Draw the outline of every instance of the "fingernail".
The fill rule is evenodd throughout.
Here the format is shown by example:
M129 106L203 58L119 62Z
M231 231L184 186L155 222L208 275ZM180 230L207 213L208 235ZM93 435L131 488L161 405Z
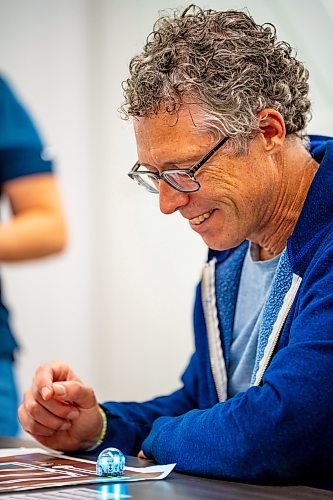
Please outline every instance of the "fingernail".
M41 394L43 399L46 400L49 394L52 392L50 388L45 386L41 390Z
M65 394L65 389L63 385L59 383L54 383L53 386L53 388L57 394L57 395L61 395L60 396Z

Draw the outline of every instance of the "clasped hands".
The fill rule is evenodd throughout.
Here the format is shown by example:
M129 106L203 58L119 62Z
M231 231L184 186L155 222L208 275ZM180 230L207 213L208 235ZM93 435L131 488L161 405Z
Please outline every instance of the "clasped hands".
M103 421L95 394L92 388L81 381L67 364L57 361L52 361L41 366L36 370L31 387L25 392L23 402L19 407L18 414L23 429L43 445L56 450L69 451L86 450L98 442L103 426ZM144 452L140 451L138 457L145 458Z

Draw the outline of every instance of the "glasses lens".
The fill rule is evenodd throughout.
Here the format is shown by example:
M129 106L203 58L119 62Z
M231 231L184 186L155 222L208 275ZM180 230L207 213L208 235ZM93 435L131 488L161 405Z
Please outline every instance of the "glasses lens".
M161 178L176 190L184 192L195 192L201 187L197 180L184 170L170 170L162 171L161 174L155 174L149 170L146 166L140 164L139 169L134 171L132 170L129 175L136 183L152 193L159 193L159 188L160 178Z
M131 173L131 175L134 181L139 185L143 187L152 193L158 193L159 191L159 179L155 177L148 170L146 166L140 165L140 170Z
M186 172L181 170L179 171L167 172L163 172L163 179L167 182L173 187L178 190L185 192L190 192L197 191L200 186L198 182Z

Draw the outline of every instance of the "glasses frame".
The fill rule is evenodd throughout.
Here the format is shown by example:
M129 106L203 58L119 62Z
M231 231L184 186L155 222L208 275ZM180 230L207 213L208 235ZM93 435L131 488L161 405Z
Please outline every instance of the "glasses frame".
M138 171L141 165L138 160L127 175L133 180L150 192L155 194L159 194L159 190L149 186L144 180L144 176L150 175L158 181L163 180L170 186L180 192L195 192L200 189L201 185L195 177L195 173L224 145L230 137L226 136L218 141L194 166L189 169L170 169L162 171L158 173L149 171L141 172ZM182 173L187 174L196 185L192 190L174 186L166 176L173 173Z

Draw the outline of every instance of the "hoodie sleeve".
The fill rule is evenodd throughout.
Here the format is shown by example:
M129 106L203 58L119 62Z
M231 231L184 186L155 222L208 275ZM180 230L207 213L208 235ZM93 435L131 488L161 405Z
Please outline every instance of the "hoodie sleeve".
M189 364L182 377L182 387L178 390L166 396L158 397L149 401L139 403L135 402L106 402L101 405L107 417L107 428L106 435L101 445L93 451L96 453L108 446L113 446L122 450L124 454L135 455L141 450L143 440L147 437L151 429L153 423L159 416L176 416L186 413L197 406L196 398L197 388L197 369L196 354L194 354L191 359Z

